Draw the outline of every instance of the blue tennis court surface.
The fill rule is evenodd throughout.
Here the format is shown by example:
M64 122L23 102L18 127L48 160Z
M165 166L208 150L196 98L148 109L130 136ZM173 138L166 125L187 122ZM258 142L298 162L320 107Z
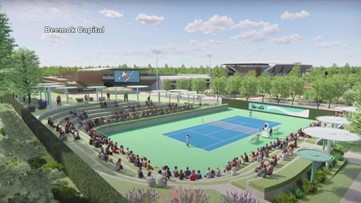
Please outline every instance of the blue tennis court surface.
M219 121L211 122L212 124L207 124L207 123L192 127L163 134L168 137L172 138L185 143L187 134L191 135L190 136L190 145L203 149L207 151L211 151L218 148L231 143L247 137L251 135L256 134L256 129L261 130L266 122L272 128L281 124L280 123L264 120L246 117L240 116L234 116Z

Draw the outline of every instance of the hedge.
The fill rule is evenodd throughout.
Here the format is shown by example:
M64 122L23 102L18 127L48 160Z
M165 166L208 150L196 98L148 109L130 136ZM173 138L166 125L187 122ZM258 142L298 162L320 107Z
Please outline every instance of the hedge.
M93 202L127 202L127 200L118 192L95 171L65 144L58 139L56 135L45 126L25 108L9 95L5 96L3 101L11 104L27 125L36 136L42 143L54 159L64 165L65 172L84 196L88 197Z

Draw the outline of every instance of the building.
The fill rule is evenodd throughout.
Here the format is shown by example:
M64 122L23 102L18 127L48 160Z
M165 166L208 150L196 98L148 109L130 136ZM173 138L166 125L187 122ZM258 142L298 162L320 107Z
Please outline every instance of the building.
M61 72L59 77L44 77L42 82L56 82L67 85L76 86L83 88L89 86L105 86L109 87L116 86L139 85L146 85L153 90L157 89L157 79L156 75L150 74L147 68L141 69L127 69L105 68L90 68L88 69L80 69L77 71L65 71ZM172 86L175 90L177 81L181 79L193 79L200 78L205 80L208 88L210 84L210 78L208 75L194 74L180 74L176 75L159 75L159 89L164 89L163 80L172 80ZM115 78L114 74L116 70L120 70L139 71L139 81L135 82L115 82Z
M170 80L172 83L172 89L176 89L176 85L178 80L183 79L191 79L189 80L196 79L204 79L206 83L206 88L210 88L210 84L211 78L209 75L203 74L179 74L175 75L163 75L159 76L159 83L160 89L164 89L164 81L166 80Z
M233 75L237 72L242 74L246 74L247 72L251 70L255 70L257 76L258 76L262 75L266 70L271 76L282 75L287 75L292 69L295 65L299 65L301 67L301 71L302 75L306 74L312 66L312 65L301 64L300 62L244 62L240 63L229 63L223 64L228 70L228 74L229 76Z

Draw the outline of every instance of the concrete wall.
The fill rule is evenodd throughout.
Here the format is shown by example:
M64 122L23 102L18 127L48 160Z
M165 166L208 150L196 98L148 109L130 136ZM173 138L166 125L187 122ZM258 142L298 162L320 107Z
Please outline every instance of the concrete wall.
M321 109L309 108L297 106L287 105L278 105L274 103L264 103L265 104L267 104L277 106L288 107L305 109L309 109L309 115L308 119L312 119L314 120L319 116L324 116L328 115L335 114L336 111L332 110ZM259 102L252 101L248 101L236 99L237 100L232 99L228 99L222 98L222 104L227 104L232 108L237 108L241 109L248 110L248 104L249 102L263 104L263 103Z
M294 180L292 181L291 181L287 184L280 184L280 186L279 188L268 191L260 191L252 187L247 184L247 191L251 192L251 193L264 199L268 201L269 201L273 202L278 195L283 192L289 192L295 188L297 187L297 180L298 180L304 177L308 178L307 174L309 170L310 172L311 163L309 166L305 167L305 168L301 173L297 174L296 173L294 177L290 178ZM316 165L316 169L322 166L322 164L321 162L317 162Z
M228 109L228 105L220 105L218 106L211 106L193 110L191 111L184 111L176 113L169 114L152 117L141 119L134 120L120 123L112 124L106 126L102 126L96 129L99 133L106 135L115 132L140 128L155 125L174 121L182 119L191 118L197 116L201 116L207 114L223 111Z

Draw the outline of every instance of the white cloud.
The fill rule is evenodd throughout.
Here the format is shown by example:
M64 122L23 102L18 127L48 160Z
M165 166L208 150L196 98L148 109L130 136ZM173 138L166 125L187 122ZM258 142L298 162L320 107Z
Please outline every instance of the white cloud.
M104 16L114 18L119 18L123 16L123 14L119 12L112 10L106 9L102 9L104 10L99 10L99 13L103 14Z
M273 34L279 31L279 29L278 24L275 24L265 23L260 30L260 32L262 32L264 34Z
M67 38L64 34L56 33L44 33L41 37L42 40L45 40L53 44L60 44Z
M206 21L204 21L201 19L196 19L192 22L188 23L185 29L188 32L202 32L206 34L214 34L219 32L225 30L234 25L234 23L232 19L227 16L223 16L215 15L214 16L210 18Z
M273 38L272 41L273 43L280 44L289 44L293 42L301 40L303 38L300 35L296 34L291 34L291 35L280 37L282 38Z
M164 19L165 18L161 16L149 15L142 13L141 14L137 14L139 15L134 19L138 22L144 24L150 24L155 25L161 23Z
M323 37L319 35L315 37L314 40L314 41L319 42L323 41Z
M61 13L61 10L60 9L55 7L51 7L50 9L49 7L49 12L56 13Z
M265 39L266 38L265 34L259 31L253 30L249 31L242 32L239 34L231 37L231 39L248 39L256 41L261 41Z
M224 41L211 39L209 41L210 44L222 44L223 42Z
M294 13L293 13L286 11L281 15L281 19L284 20L293 20L305 18L309 16L310 15L307 11L303 10L302 11Z
M253 52L254 53L258 53L264 51L264 50L263 48L256 45L248 46L249 45L241 47L242 49Z
M195 50L199 51L204 50L208 48L213 45L218 45L223 43L223 41L211 39L210 40L206 42L202 42L197 40L190 40L189 44L192 45L191 49L194 50Z
M343 47L347 47L346 46L344 43L337 41L326 42L322 36L319 35L314 38L315 43L315 47L318 48L330 48L339 46Z
M257 21L252 21L248 19L247 19L240 21L240 22L232 27L233 28L251 29L255 29L261 26L264 26L266 23L262 21L256 22Z
M244 31L237 35L231 37L231 39L248 39L256 41L261 41L265 39L268 35L271 35L278 32L279 28L278 24L272 24L268 22L261 21L257 22L246 19L247 20L241 21L235 26L233 28L238 28L249 29L246 31ZM252 28L256 28L251 30L248 30Z
M338 46L343 46L343 43L336 41L332 41L334 42L316 42L315 46L318 48L330 48Z

